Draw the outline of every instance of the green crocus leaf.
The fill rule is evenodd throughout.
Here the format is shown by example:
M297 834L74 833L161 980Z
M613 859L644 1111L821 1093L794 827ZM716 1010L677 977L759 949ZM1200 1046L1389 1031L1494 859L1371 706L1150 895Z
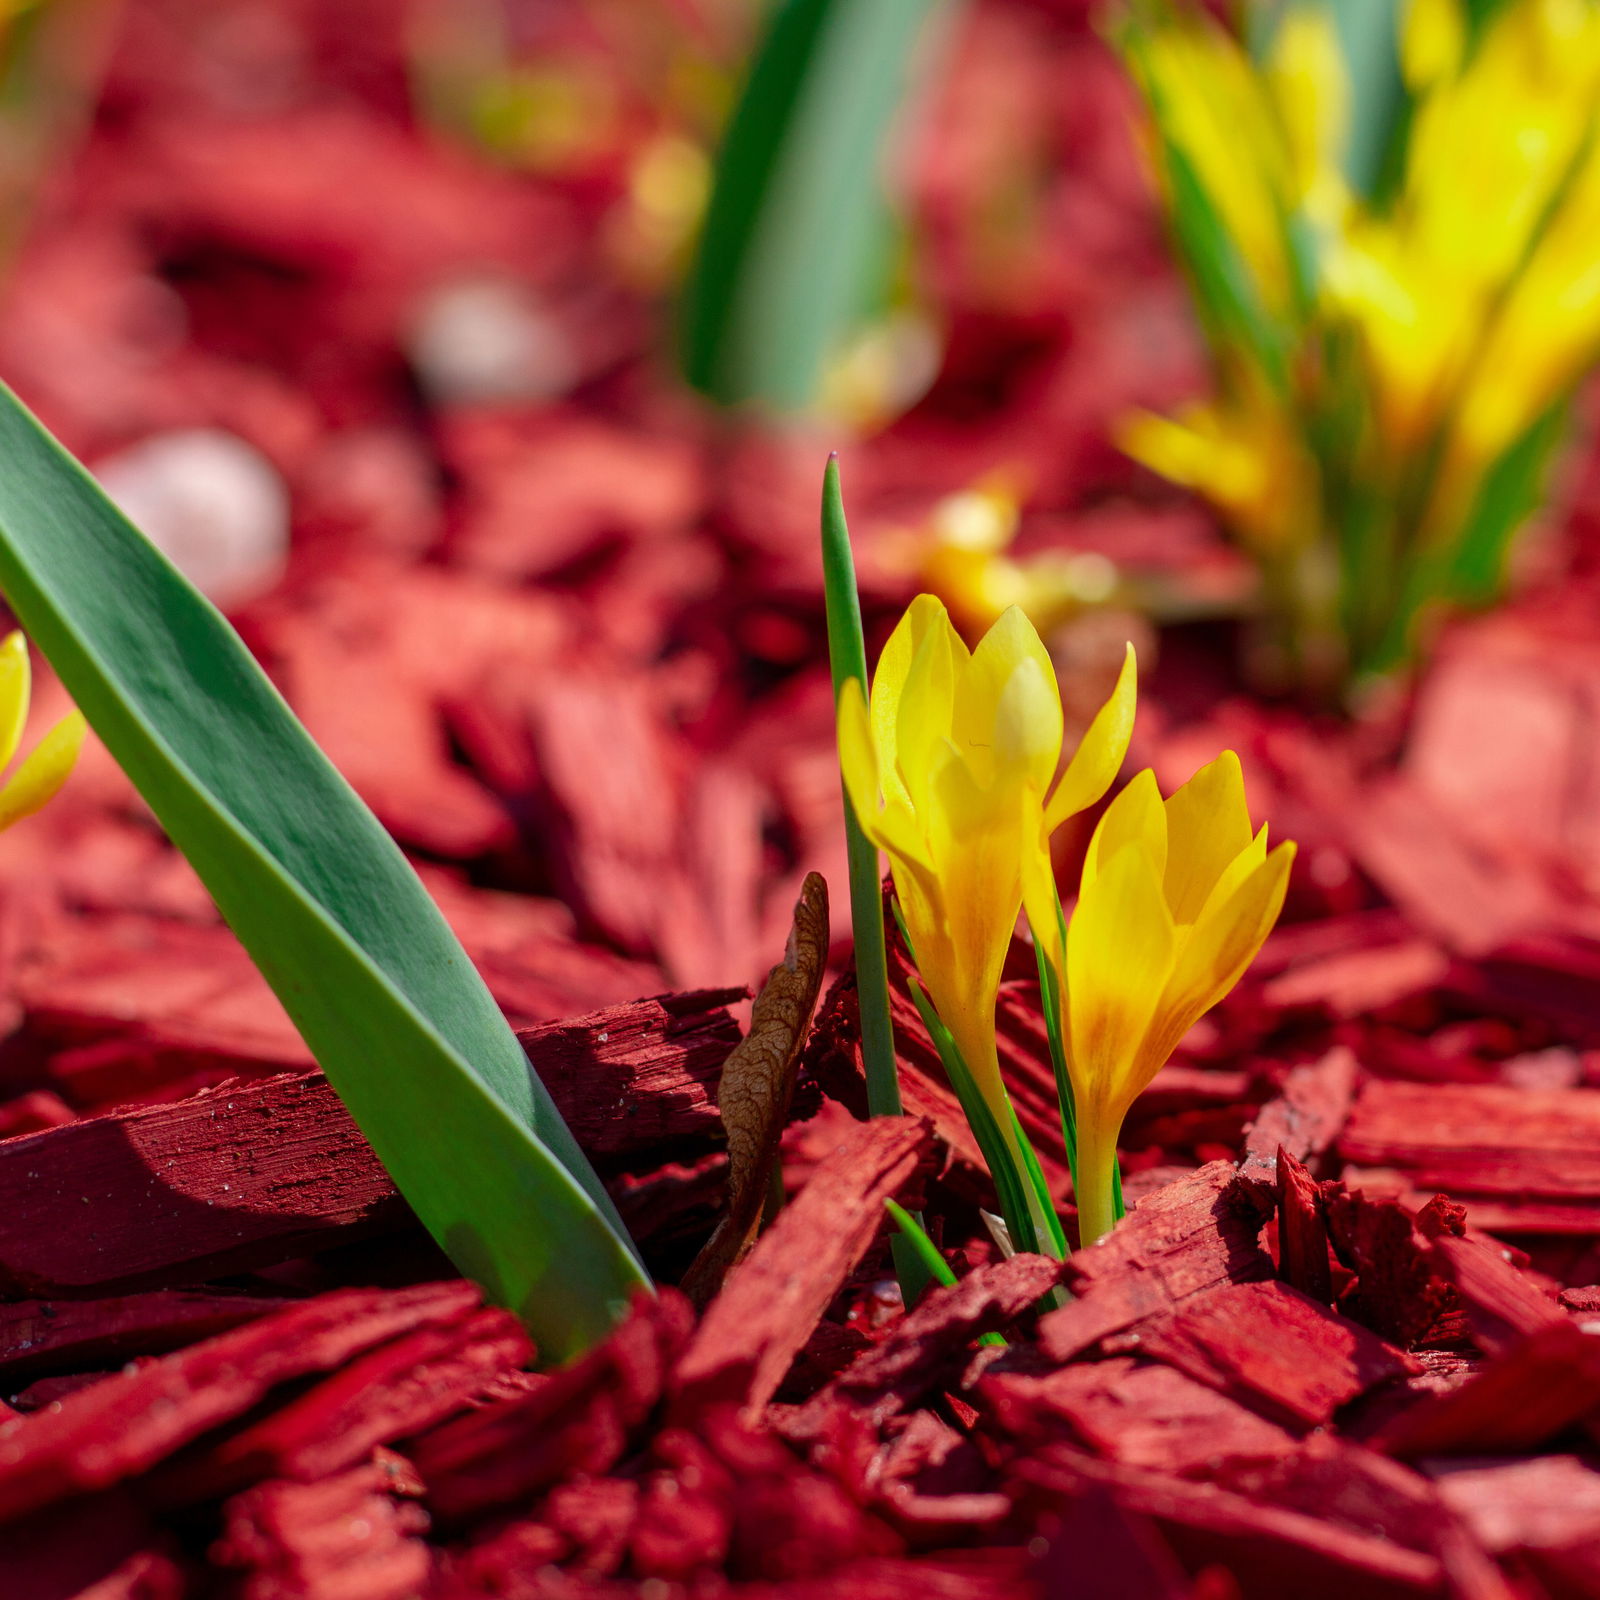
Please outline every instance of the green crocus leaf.
M415 1212L459 1267L525 1320L547 1358L566 1357L602 1336L645 1275L617 1214L468 957L394 842L314 743L223 617L128 521L4 385L0 385L0 591L210 892Z

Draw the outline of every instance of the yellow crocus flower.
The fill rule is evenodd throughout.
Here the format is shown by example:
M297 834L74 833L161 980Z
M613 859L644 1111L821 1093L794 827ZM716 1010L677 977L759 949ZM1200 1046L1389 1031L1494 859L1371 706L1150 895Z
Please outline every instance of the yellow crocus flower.
M84 718L75 710L55 724L0 787L0 831L41 809L56 794L72 770L85 732ZM12 761L20 743L31 699L31 670L26 642L21 632L13 631L0 642L0 771Z
M911 604L881 655L868 702L858 681L847 681L838 704L838 741L845 790L865 835L887 854L924 988L1007 1138L1011 1120L997 1060L994 1013L1002 966L1021 909L1024 875L1048 866L1048 837L1065 819L1098 801L1116 777L1131 735L1135 701L1135 664L1131 645L1116 686L1053 789L1063 744L1063 713L1054 667L1032 624L1018 607L1008 608L970 653L938 598L924 593Z
M1126 1112L1193 1024L1236 985L1280 913L1295 846L1288 842L1268 851L1266 826L1252 834L1238 757L1228 750L1163 801L1152 772L1144 770L1119 793L1099 823L1085 860L1080 891L1063 946L1056 921L1054 884L1036 861L1024 888L1029 919L1065 997L1065 1042L1075 1101L1080 1238L1089 1245L1114 1225L1113 1192L1117 1138Z

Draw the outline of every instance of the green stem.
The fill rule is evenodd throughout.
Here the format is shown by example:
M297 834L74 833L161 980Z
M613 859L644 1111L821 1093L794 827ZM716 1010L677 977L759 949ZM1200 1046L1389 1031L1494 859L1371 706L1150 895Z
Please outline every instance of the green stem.
M843 796L861 1045L869 1113L873 1116L902 1115L890 1008L879 855L858 824L847 794ZM864 638L852 551L843 507L837 457L834 453L826 465L822 494L821 535L827 629L835 704L849 678L857 679L865 696L868 686ZM910 1310L930 1281L925 1263L902 1232L891 1237L891 1249L906 1310Z
M1081 1247L1088 1247L1109 1232L1118 1220L1118 1179L1116 1129L1097 1118L1080 1121L1078 1128L1078 1216Z

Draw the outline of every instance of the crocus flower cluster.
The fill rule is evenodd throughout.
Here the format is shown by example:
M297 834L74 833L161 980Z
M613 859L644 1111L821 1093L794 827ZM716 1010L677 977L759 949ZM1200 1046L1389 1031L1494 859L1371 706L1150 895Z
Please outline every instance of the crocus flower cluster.
M1263 569L1265 601L1283 617L1285 649L1316 657L1323 675L1390 669L1418 645L1432 610L1492 598L1502 579L1512 536L1540 503L1546 470L1575 387L1600 357L1600 280L1594 243L1600 226L1600 5L1593 0L1408 0L1393 48L1400 82L1396 96L1371 95L1347 63L1330 4L1293 0L1274 20L1261 12L1248 45L1198 5L1136 7L1119 38L1147 105L1151 160L1213 357L1213 393L1174 415L1125 418L1119 440L1134 458L1208 498Z
M1132 734L1136 689L1132 647L1115 687L1061 772L1064 729L1059 689L1051 659L1023 612L1009 608L970 653L937 598L916 598L883 651L868 699L852 679L839 700L838 738L846 791L863 831L890 859L895 887L924 989L999 1127L1013 1143L1019 1138L998 1062L994 1017L1002 967L1023 906L1062 1003L1061 1037L1074 1096L1080 1236L1090 1242L1114 1224L1116 1138L1127 1110L1196 1020L1234 986L1265 939L1282 906L1293 845L1268 849L1266 830L1252 831L1238 759L1227 752L1164 800L1150 771L1141 773L1114 798L1092 835L1076 905L1063 934L1049 845L1055 829L1105 796L1121 766Z

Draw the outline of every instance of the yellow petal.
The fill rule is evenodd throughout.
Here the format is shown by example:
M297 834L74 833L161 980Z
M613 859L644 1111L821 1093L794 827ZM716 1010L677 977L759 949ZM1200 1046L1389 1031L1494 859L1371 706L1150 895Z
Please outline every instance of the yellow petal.
M1045 809L1044 827L1048 836L1069 817L1096 803L1107 791L1121 767L1130 741L1135 717L1137 663L1132 643L1127 646L1124 662L1112 692L1091 723Z
M1067 986L1071 1076L1079 1105L1112 1112L1132 1097L1126 1089L1137 1066L1140 1048L1172 969L1175 951L1174 929L1162 895L1158 870L1135 842L1105 861L1094 880L1085 882L1069 926L1067 940Z
M83 740L86 726L81 713L74 711L57 723L44 737L0 790L0 831L37 811L57 793L70 774Z
M924 608L920 596L911 609L920 612L927 622L914 637L915 647L895 711L893 735L893 768L911 806L920 813L927 804L933 777L949 748L958 675L963 671L968 653L938 601ZM880 746L880 766L890 765Z
M1420 93L1439 80L1452 76L1458 71L1467 38L1467 23L1459 0L1410 0L1402 25L1401 66L1406 85L1414 95Z
M897 729L902 695L918 649L931 632L950 627L941 602L933 595L918 595L890 635L879 658L872 682L871 715L873 736L884 770L882 778L886 792L892 794L901 786L897 770Z
M1056 974L1059 986L1065 987L1065 952L1058 915L1058 897L1048 842L1040 829L1037 839L1024 842L1022 861L1022 883L1024 907L1035 942L1045 960ZM1032 805L1037 815L1038 799L1033 796Z
M1281 911L1295 850L1293 842L1280 845L1235 883L1223 881L1182 944L1140 1063L1140 1088L1152 1078L1196 1021L1232 989L1256 955ZM1264 832L1250 849L1265 843Z
M1085 858L1083 882L1086 888L1111 859L1127 846L1136 845L1147 859L1160 882L1166 870L1168 855L1166 814L1153 771L1145 768L1130 781L1113 800L1097 825Z
M1054 664L1029 619L1019 607L1009 606L982 638L957 686L953 735L956 745L980 772L1020 771L1040 787L1049 782L1059 761L1063 735L1063 715Z
M27 645L21 631L12 631L0 644L0 769L9 763L16 752L25 724L31 693L31 672Z
M874 845L895 857L913 857L925 861L926 853L909 804L900 796L891 797L887 804L879 805L883 776L859 679L848 679L842 687L837 712L837 732L840 769L846 796L862 831Z
M1193 924L1225 869L1251 844L1252 830L1244 793L1243 778L1238 756L1227 750L1198 772L1165 802L1168 844L1164 883L1166 899L1176 923Z

